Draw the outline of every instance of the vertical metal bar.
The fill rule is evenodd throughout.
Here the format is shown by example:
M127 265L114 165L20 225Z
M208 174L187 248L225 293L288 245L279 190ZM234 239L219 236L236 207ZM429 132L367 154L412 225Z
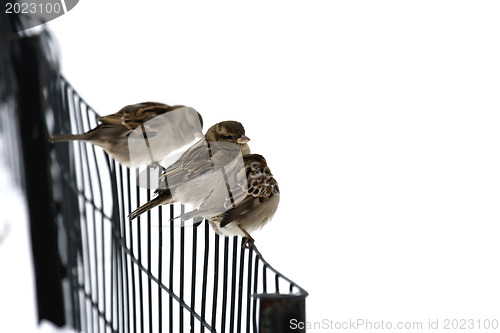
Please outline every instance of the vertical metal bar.
M180 239L180 273L179 298L184 302L184 272L185 238L185 233L184 220L181 220ZM183 306L179 302L179 319L180 321L179 326L180 332L184 332L184 310ZM181 214L185 213L184 212L184 205L181 204Z
M174 222L172 219L174 216L174 206L170 205L170 256L169 279L169 289L173 292L174 260ZM169 295L169 332L173 333L173 299L171 295Z
M144 331L144 306L143 283L142 278L143 272L138 268L139 298L140 322L140 332L143 333ZM142 239L141 230L141 216L139 216L137 220L137 226L138 224L137 230L138 230L137 234L138 252L138 262L141 267L142 265L142 246L141 237ZM140 189L138 186L136 190L137 195L138 207L140 206ZM139 176L139 171L140 170L136 169L136 180Z
M163 269L162 265L163 255L162 257L163 249L163 231L162 210L162 206L158 207L159 233L158 238L159 236L158 247L158 281L159 279L158 288L158 307L159 311L158 316L158 322L159 332L163 331L163 324L162 317L163 319L162 298L162 290L161 286L163 282L162 281L163 273L162 275Z
M79 205L80 209L78 218L79 218L78 222L83 231L82 235L85 239L83 246L82 257L84 275L82 281L83 289L81 293L81 298L84 303L82 307L84 310L85 316L86 330L91 326L93 330L94 316L92 309L89 310L87 305L88 301L84 296L87 287L89 287L89 294L92 295L92 281L90 265L90 255L89 244L90 242L87 222L87 215L85 207L85 202L83 198L79 197ZM79 126L77 112L72 92L68 87L65 91L65 95L64 97L67 101L68 109L72 111L76 125L81 128L83 126ZM80 179L83 185L85 184L84 175L82 144L84 143L76 143L76 149L78 153ZM86 283L85 274L86 272L87 278L88 283ZM69 106L71 102L72 107Z
M236 278L237 280L236 272L238 260L237 256L238 244L238 236L234 236L233 238L233 242L232 265L232 274L231 291L230 314L230 333L234 333L235 313L236 291Z
M117 221L114 225L118 224L117 227L118 232L117 235L118 240L123 242L117 242L117 257L119 272L119 282L120 288L119 290L120 294L119 313L120 323L118 331L124 333L126 325L125 313L126 293L124 284L125 276L126 272L123 259L124 259L124 249L127 245L126 241L125 228L124 223L125 219L123 215L123 208L113 221ZM123 196L123 191L124 193L123 187L121 186L118 193L115 193L117 197L116 199L119 203L119 207L124 207ZM114 164L114 180L122 185L121 177L119 179L117 171L120 167L116 161ZM121 195L119 194L121 191Z
M253 246L251 246L248 251L248 256L247 277L247 285L246 304L247 308L246 319L246 332L248 333L250 332L251 314L251 301L252 275L253 269L252 271L253 265L252 267L253 261Z
M120 323L118 331L122 332L125 331L125 306L126 302L125 298L124 279L125 269L123 259L123 247L126 247L126 241L124 225L124 218L122 215L122 209L119 215L114 219L118 224L118 234L117 238L124 243L117 242L117 258L119 271L119 284L120 288L119 290L120 294L119 313ZM123 207L123 197L116 192L117 198L115 200L121 202L119 206ZM120 168L115 161L115 181L118 183L120 180L117 175L116 170ZM119 191L123 193L123 189L121 186Z
M264 262L263 267L263 293L267 293L267 266Z
M256 254L255 260L255 264L254 277L253 282L254 280L253 293L254 297L253 298L252 314L253 320L252 319L253 325L253 332L256 333L258 332L257 325L257 300L255 296L257 294L258 288L258 279L259 265L259 261L260 257Z
M279 276L280 278L279 274L276 273L275 276L275 292L279 294L280 293L279 282Z
M222 309L221 314L222 312L221 321L221 332L224 333L226 329L226 315L228 286L228 270L229 242L229 237L224 237L224 252L223 275L223 290Z
M106 291L105 276L106 278L105 260L106 256L105 245L104 218L104 216L101 212L101 237L102 261L103 265L102 270L102 286L103 308L103 312L106 313ZM86 116L87 124L88 128L92 128L90 122L88 106L78 97L79 103L78 103L80 110L81 108L82 102L85 106L84 112ZM100 177L93 177L97 179L98 187L97 187L100 201L102 209L103 203L103 199L102 186ZM94 206L97 206L94 199L95 195L94 188L92 185L92 178L89 171L89 184L90 190L92 194L92 202ZM94 161L94 166L97 173L99 172L99 167L97 163L95 148L92 144L91 146L91 150ZM90 171L90 167L89 162L86 158L88 170ZM95 208L93 208L94 214L94 221L96 218L96 213ZM104 317L103 327L105 331L105 321L106 317ZM97 303L98 305L100 301L98 296ZM97 247L96 249L96 259L97 257ZM112 306L110 303L110 307L112 310Z
M148 332L152 332L153 323L152 308L153 310L152 303L152 281L150 277L152 273L151 274L152 261L151 263L152 258L151 251L152 246L151 239L151 210L148 210L147 215L147 256L148 286L147 291L148 289ZM148 166L146 169L147 180L147 184L150 184L150 169ZM151 199L150 190L148 189L146 193L148 203Z
M92 234L94 248L93 255L93 260L95 269L94 274L95 284L91 282L90 302L92 307L93 297L95 293L96 297L96 308L91 307L92 319L97 326L95 330L100 333L99 301L99 278L98 267L97 248L96 213L94 209L92 209L93 214L91 215L92 219L90 223L86 217L84 222L85 224L93 226L93 236ZM80 148L83 153L81 156L82 172L84 169L87 171L82 173L82 192L85 196L85 189L86 179L89 184L90 192L93 193L91 182L90 169L89 171L88 153L87 148L85 143L79 141ZM75 110L77 126L82 133L84 131L82 111L79 102L79 98L73 94L72 99ZM87 203L83 199L83 209L85 212ZM95 204L93 197L90 200L92 204ZM78 103L74 100L78 100ZM93 316L95 311L95 317ZM104 321L103 326L104 328Z
M123 319L122 326L125 332L130 332L130 314L129 310L130 298L129 296L128 263L125 252L123 246L120 249L120 257L122 261L122 288L123 298L122 313ZM121 222L121 234L123 238L124 246L127 247L126 218L125 203L124 192L125 194L124 181L123 166L119 165L118 167L119 173L120 186L121 214L120 220ZM127 194L130 199L130 192L126 191ZM130 209L130 206L127 207Z
M132 310L131 320L133 329L133 332L137 332L137 320L136 297L136 288L135 273L135 264L132 259L132 257L134 254L134 243L133 226L132 221L129 220L129 227L130 249L130 254L127 255L130 261L131 275ZM131 210L132 204L131 196L132 192L131 185L131 170L127 167L127 184L128 202L127 202L129 210Z
M244 275L244 271L245 253L243 245L244 243L243 239L241 240L240 255L239 267L238 290L238 300L237 321L236 320L237 328L237 333L241 333L241 327L242 311L243 283Z
M62 223L68 234L66 247L68 250L68 265L67 269L69 285L71 296L71 321L70 325L76 330L81 330L81 315L83 312L80 307L78 287L78 254L81 250L81 240L82 236L79 227L74 223L78 210L74 207L78 205L78 198L71 190L65 180L64 174L60 174L58 179L60 184L61 198L65 198L65 204L61 206L61 213ZM58 132L62 132L68 128L62 124L69 124L70 115L66 112L64 106L65 86L63 81L59 80L57 73L49 69L48 71L50 79L49 97L53 112L55 122L54 130ZM68 175L67 179L75 180L72 170L72 165L69 160L69 144L63 145L55 145L56 159L57 165ZM15 169L20 171L20 168Z
M207 284L208 261L209 249L209 226L207 221L205 224L205 242L203 270L202 292L201 309L201 318L205 319L206 306ZM205 328L202 324L200 332L204 332Z
M216 326L216 322L217 308L218 298L217 300L218 294L218 283L219 267L219 263L220 249L219 251L220 244L219 246L220 236L217 234L215 234L215 238L214 261L214 282L213 287L212 316L212 320L211 325L214 329Z
M111 259L110 286L110 311L109 316L112 330L114 328L115 318L115 305L118 301L118 293L114 291L117 290L116 286L117 274L117 266L116 268L117 261L113 260L116 255L116 251L117 247L114 235L111 235L111 249L110 253ZM106 320L106 306L104 306L103 315ZM105 258L103 258L103 269L106 265L105 262Z
M191 300L190 305L191 309L195 310L196 290L196 283L197 261L197 233L198 227L193 227L193 231L192 252L192 268L191 291ZM194 319L195 319L193 315L191 315L190 318L190 332L194 332Z
M113 211L111 217L111 235L115 241L116 248L115 250L117 290L116 292L118 296L117 298L116 325L116 330L119 332L123 332L125 328L124 308L125 304L123 285L123 276L124 272L122 250L126 244L124 234L122 227L123 224L122 211L119 206L123 207L123 202L119 193L124 191L123 189L118 187L119 182L117 169L119 168L118 163L109 158L110 163L107 165L111 170L110 182L111 182L112 193L116 207L113 207Z
M68 180L64 182L65 191L63 195L67 193L72 196L74 195L76 199L71 201L71 206L65 221L70 224L69 229L73 229L78 228L78 234L74 236L81 239L74 239L81 247L82 264L83 268L82 285L85 285L85 272L89 272L84 267L89 267L88 260L88 252L85 253L83 242L84 237L88 242L88 235L84 235L81 230L87 230L81 227L81 219L79 206L80 204L78 195L71 190L69 181L74 179L76 187L76 170L68 168L68 170L65 170L69 175L70 171L74 178L68 176ZM75 258L72 275L74 276L72 289L73 287L75 291L75 297L78 303L75 309L80 309L80 316L77 313L75 329L82 329L82 322L87 324L87 309L84 298L82 297L79 288L80 271L77 256ZM71 116L75 117L74 110L69 105L69 88L64 81L61 81L61 106L59 112L60 127L64 127L62 123L65 119L62 114L64 109L68 111L67 119L70 124ZM73 152L73 158L77 158L76 153L68 148L73 145L69 143L65 152L69 155L69 152ZM66 157L66 162L68 165L68 156L61 154L63 158ZM58 147L59 151L67 147ZM63 174L63 179L66 179L64 173ZM76 166L74 160L72 165ZM86 244L86 248L88 251L88 245ZM64 128L68 129L69 125ZM74 115L70 115L72 111ZM76 203L76 207L72 205ZM80 154L82 153L78 150Z

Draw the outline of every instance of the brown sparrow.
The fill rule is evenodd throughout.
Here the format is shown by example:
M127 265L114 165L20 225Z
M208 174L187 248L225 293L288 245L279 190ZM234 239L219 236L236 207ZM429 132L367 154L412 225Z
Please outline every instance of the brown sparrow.
M160 187L154 192L158 195L153 199L134 211L129 216L130 220L159 205L170 204L177 202L191 205L196 208L210 195L218 181L222 172L231 162L241 160L243 156L250 153L250 149L247 143L250 139L245 134L243 125L236 121L223 121L210 127L204 137L191 147L174 163L168 167L160 177Z
M243 155L244 168L237 167L232 169L225 178L219 184L207 199L198 209L179 216L183 220L194 218L206 218L216 233L227 236L239 235L247 238L243 246L255 240L249 234L263 227L267 222L271 220L277 209L279 202L279 189L278 184L270 170L264 157L256 154ZM230 183L239 185L230 187ZM232 188L228 193L227 188Z
M95 128L83 134L65 134L55 135L51 138L51 142L60 142L77 140L89 142L101 147L119 163L128 167L137 167L154 163L160 161L173 151L201 138L203 121L200 114L191 108L179 105L171 106L165 104L153 102L144 102L124 107L116 113L98 118L101 124Z

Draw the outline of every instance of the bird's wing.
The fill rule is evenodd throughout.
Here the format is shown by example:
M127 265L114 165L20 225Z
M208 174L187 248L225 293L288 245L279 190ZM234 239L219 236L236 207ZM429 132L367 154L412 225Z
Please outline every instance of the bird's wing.
M169 166L165 172L160 177L160 187L154 192L157 193L163 192L167 187L171 189L181 184L206 174L213 170L213 163L211 157L211 153L205 138L203 138L189 148L176 162Z
M236 162L241 158L241 150L237 144L206 141L205 136L192 146L173 164L160 176L160 187L156 193L161 191L166 188L171 188L195 179L206 174L225 168L231 163Z
M150 102L140 103L126 106L117 112L113 114L101 117L98 119L102 124L118 126L122 126L131 131L157 116L182 107L181 105L171 106L162 103Z
M249 210L275 195L279 195L279 190L277 182L273 177L268 174L259 172L257 173L250 171L247 167L247 184L242 184L226 198L225 208L228 209L225 213L220 225L222 227L232 222L245 214Z
M122 119L121 110L116 113L105 116L99 117L98 119L102 124L107 125L119 126L123 126L122 121Z
M148 132L148 137L155 130L151 128L147 128L146 122L160 115L182 107L181 105L171 106L161 103L147 102L144 103L140 103L135 105L131 108L126 107L122 109L122 124L130 130L133 130L139 126L144 124Z
M223 227L236 220L242 216L246 214L246 212L257 206L260 202L259 198L251 196L248 196L241 202L235 207L229 210L223 214L223 217L220 223L220 227Z

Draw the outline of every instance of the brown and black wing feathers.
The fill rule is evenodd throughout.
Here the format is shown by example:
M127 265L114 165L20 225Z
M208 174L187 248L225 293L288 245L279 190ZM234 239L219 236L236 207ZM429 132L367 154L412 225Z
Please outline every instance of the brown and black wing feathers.
M243 184L238 187L237 190L232 192L226 200L225 207L229 209L225 212L222 220L219 226L223 227L237 219L238 217L242 216L249 210L275 195L279 193L277 181L271 176L273 175L264 171L266 170L256 170L250 165L246 166L247 184ZM244 196L243 200L240 199Z
M210 150L204 137L185 152L175 163L168 167L166 171L160 176L160 187L154 192L157 193L163 192L167 187L171 189L190 180L192 180L205 174L212 170L212 164Z

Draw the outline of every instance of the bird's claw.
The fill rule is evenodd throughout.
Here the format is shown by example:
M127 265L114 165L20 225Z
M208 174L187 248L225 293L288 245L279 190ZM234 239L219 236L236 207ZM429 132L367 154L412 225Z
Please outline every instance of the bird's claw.
M243 239L242 248L246 248L247 249L251 248L254 244L254 240L255 241L252 237L244 237Z

